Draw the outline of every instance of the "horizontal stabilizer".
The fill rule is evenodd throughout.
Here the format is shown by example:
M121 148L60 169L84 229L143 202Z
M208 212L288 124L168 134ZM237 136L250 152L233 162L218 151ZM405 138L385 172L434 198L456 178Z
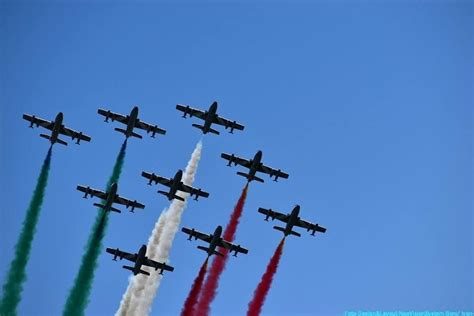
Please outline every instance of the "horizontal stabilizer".
M131 136L134 137L141 139L142 139L142 136L141 135L134 132L131 132Z
M174 195L174 199L176 199L184 202L186 200L180 196L176 195Z
M115 128L115 130L122 133L127 137L132 136L132 137L136 137L137 138L142 139L142 136L132 131L130 135L129 136L127 135L127 131L125 129L119 128Z
M171 196L169 192L165 191L158 190L157 192L160 194L161 194L167 197L169 201L170 200L171 201L174 197Z
M209 254L209 251L211 249L203 246L197 246L197 248L204 251ZM215 251L211 254L220 255L218 256L223 256L225 255L219 252L214 250Z
M293 231L290 231L291 234L297 236L297 237L301 237L301 234L297 232Z
M128 266L124 265L123 268L127 270L129 270L133 272L135 275L135 271L133 267ZM139 272L140 273L146 275L148 275L149 277L150 273L146 271L140 269Z
M102 204L98 203L94 203L93 205L100 208L105 210L105 206ZM112 211L119 213L120 213L122 212L118 209L111 206L109 210Z
M221 134L218 131L211 128L207 129L209 130L204 130L204 126L202 125L196 124L192 124L192 126L197 128L203 131L204 135L205 134L209 132L217 135Z
M237 174L246 178L249 182L253 180L255 180L259 182L264 183L264 180L256 176L252 176L252 178L250 175L243 172L237 172Z
M57 142L60 144L67 146L69 144L63 140L59 138L57 138L56 141Z
M125 130L121 128L114 128L115 130L124 134L126 134L126 130Z
M40 137L50 140L53 144L55 143L51 141L51 136L46 134L40 134ZM58 138L57 137L55 142L59 143L66 146L68 145L67 142L64 141Z
M142 274L149 276L151 274L148 272L140 269L139 272Z
M286 235L287 235L284 228L283 227L275 226L273 228L284 233ZM291 230L289 234L296 236L301 237L301 234L297 232Z

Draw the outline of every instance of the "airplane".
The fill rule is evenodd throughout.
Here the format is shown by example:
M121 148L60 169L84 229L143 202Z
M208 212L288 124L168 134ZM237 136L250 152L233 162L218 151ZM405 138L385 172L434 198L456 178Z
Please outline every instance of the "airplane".
M296 236L301 237L300 233L293 231L294 226L306 228L308 232L312 231L311 235L314 236L316 231L318 232L325 233L327 228L322 227L317 224L314 224L301 219L299 216L300 206L296 205L290 214L285 215L285 214L274 211L270 209L259 208L258 211L260 213L266 215L265 221L268 221L269 218L276 219L286 223L285 227L274 226L273 228L280 231L284 233L285 237L291 234Z
M126 125L126 129L119 128L115 128L115 130L124 134L127 139L130 137L134 137L142 139L142 136L138 134L133 131L134 128L138 128L144 130L148 133L152 133L151 137L154 138L156 133L164 135L166 134L166 130L160 128L156 125L154 125L141 121L138 117L139 108L136 105L131 111L129 115L123 115L116 113L109 111L111 110L98 109L98 114L99 114L105 117L105 122L108 122L110 118L112 121L117 121L121 123Z
M275 177L273 181L278 182L278 178L282 178L286 179L290 176L288 174L281 171L281 169L276 170L270 167L266 166L261 162L263 153L260 149L254 156L254 158L249 160L242 158L238 157L233 154L222 153L221 156L223 159L228 160L227 166L231 166L233 162L235 166L236 165L240 165L245 167L249 169L249 173L237 172L237 174L243 176L247 178L248 182L255 180L263 183L264 180L256 176L256 172L262 172L270 175L270 178Z
M51 135L44 134L40 134L40 137L47 139L51 142L53 146L56 142L64 145L68 145L67 142L59 138L59 134L65 135L71 137L73 141L76 140L76 144L80 144L81 140L89 142L91 141L91 137L86 135L81 132L78 132L68 128L63 125L63 113L59 112L56 116L54 121L50 121L39 118L33 115L23 114L23 119L24 119L30 122L30 128L33 128L35 124L37 128L40 126L47 129L51 131Z
M229 127L231 133L233 134L234 129L240 130L244 130L244 126L234 121L229 120L217 115L218 102L213 102L207 111L202 111L198 109L195 109L185 105L177 104L176 109L183 112L183 118L186 118L188 114L191 118L194 116L204 121L204 125L194 124L191 125L201 130L203 134L212 133L219 135L220 133L216 130L210 127L212 124L216 124L224 126L227 130Z
M150 259L146 257L146 253L147 249L146 245L142 245L138 252L139 253L132 254L122 251L118 249L107 248L106 252L114 255L113 261L117 261L118 257L120 260L125 259L131 261L135 263L133 267L124 265L123 268L132 271L134 275L140 274L140 273L148 276L151 274L146 271L141 269L142 265L153 267L156 272L159 268L160 270L159 274L162 275L164 270L172 272L175 268L164 263L160 263Z
M130 213L131 212L133 213L135 208L142 209L146 207L135 200L131 200L121 197L117 193L118 187L117 183L113 183L108 191L104 192L100 190L93 189L89 187L85 187L80 185L76 186L78 191L84 192L83 198L87 199L89 195L97 197L105 201L103 204L97 203L92 204L104 210L105 212L110 211L121 213L119 209L113 207L112 204L115 203L125 205L127 209L131 207Z
M198 246L197 248L206 252L208 256L215 255L224 256L224 254L216 250L216 247L222 247L228 249L230 253L234 252L233 256L237 257L238 252L245 254L249 253L247 249L240 247L240 245L235 245L225 240L221 237L222 233L222 227L218 225L213 234L207 234L197 231L194 229L185 228L187 227L182 228L182 232L183 232L189 235L188 240L192 240L194 236L195 240L199 239L209 243L209 247Z
M184 184L182 180L183 172L182 170L178 170L173 178L168 179L157 175L153 173L142 172L142 176L147 179L149 179L148 185L152 185L153 182L162 184L170 188L169 192L163 191L157 191L157 192L166 196L168 200L177 199L183 201L185 199L175 193L178 191L182 191L188 193L192 196L196 197L193 199L197 201L200 196L205 198L209 197L209 193L203 191Z

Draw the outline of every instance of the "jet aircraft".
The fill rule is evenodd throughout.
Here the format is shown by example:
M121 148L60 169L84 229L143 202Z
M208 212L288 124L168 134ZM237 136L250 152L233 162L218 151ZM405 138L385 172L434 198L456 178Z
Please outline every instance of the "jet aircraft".
M126 138L133 137L142 139L141 135L134 132L134 128L136 128L144 130L148 133L152 133L151 137L155 139L155 134L160 134L165 135L166 131L160 128L156 125L154 125L141 121L138 117L139 108L136 105L131 111L129 115L124 115L112 112L110 110L98 109L99 114L105 117L105 122L108 122L110 118L113 121L117 121L121 123L126 125L126 129L119 128L115 128L115 130L124 134Z
M212 124L216 124L221 125L225 127L225 129L230 129L230 133L233 133L234 129L240 130L244 130L244 126L238 123L219 116L217 113L218 103L214 101L206 112L198 109L195 109L185 105L177 104L176 109L184 113L183 114L182 118L186 118L188 114L191 118L194 116L204 121L204 125L194 124L191 125L201 130L203 134L212 133L217 135L221 134L218 131L212 128Z
M127 209L131 207L130 212L134 212L134 208L143 209L145 206L135 200L131 200L121 197L117 193L118 187L117 183L113 183L108 191L106 192L88 187L86 187L79 185L77 186L77 190L83 192L84 194L83 198L87 199L89 195L97 197L103 200L104 202L103 204L99 203L92 204L106 211L112 211L120 213L122 212L118 209L113 207L113 203L125 205Z
M134 275L140 274L140 273L148 276L151 274L147 271L140 269L143 265L151 267L155 269L156 272L159 268L160 270L159 274L163 274L164 270L172 272L174 268L164 263L160 263L150 259L146 255L147 248L146 245L142 245L138 252L139 253L132 254L122 251L118 249L107 248L106 252L114 255L113 261L117 261L117 258L121 259L126 259L135 263L133 267L124 265L123 268L132 271Z
M198 200L199 197L209 197L209 193L203 191L184 184L182 180L183 172L182 170L178 170L173 178L165 178L157 175L153 173L141 172L143 177L149 180L148 185L152 185L153 182L162 184L169 187L170 189L168 192L159 190L157 192L166 196L168 200L177 199L183 201L185 199L175 193L178 191L182 191L188 193L192 196L195 196L194 200Z
M297 226L307 229L308 232L312 231L311 235L314 236L316 231L319 232L324 233L326 232L326 228L320 226L301 219L299 216L300 206L296 205L290 214L285 214L274 211L270 209L259 208L258 212L266 215L265 221L268 221L269 218L276 219L286 223L285 227L274 226L273 228L280 231L284 233L285 237L291 234L296 236L301 237L300 233L293 231L293 227Z
M37 128L40 126L47 129L51 131L51 135L44 134L40 134L40 137L47 139L51 142L53 146L56 142L67 146L67 142L59 138L59 134L65 135L71 137L73 141L76 140L76 144L79 144L81 140L90 142L92 138L86 135L81 132L78 132L64 126L63 123L63 113L59 112L56 117L54 121L50 121L39 118L33 115L23 114L23 119L24 119L30 122L30 128L33 128L35 124Z
M264 180L256 176L256 172L262 172L270 175L270 178L274 177L274 181L277 182L278 178L282 178L286 179L290 176L286 173L281 171L281 169L274 169L270 167L266 166L261 162L263 153L259 150L254 156L253 159L248 160L243 158L238 157L233 154L222 153L221 156L223 159L228 160L227 166L236 165L240 165L244 167L249 169L249 173L237 172L237 174L247 178L248 182L255 180L263 183Z
M185 228L187 227L182 228L182 232L183 232L189 235L188 241L194 237L195 240L199 239L209 243L209 247L198 246L197 248L206 252L208 256L215 255L224 256L224 254L216 250L217 247L222 247L229 250L231 254L233 251L236 258L239 252L245 254L249 253L247 249L240 247L240 245L235 245L225 240L221 237L222 233L222 227L218 225L213 234L208 234L197 231L194 229Z

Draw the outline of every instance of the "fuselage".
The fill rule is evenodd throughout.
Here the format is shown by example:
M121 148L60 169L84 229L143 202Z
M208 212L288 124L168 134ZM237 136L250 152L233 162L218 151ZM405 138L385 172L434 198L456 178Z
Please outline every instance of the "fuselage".
M209 132L212 124L216 116L218 106L217 102L213 102L209 108L207 112L207 113L205 121L203 128L203 133L205 134Z
M218 244L219 244L221 240L222 230L222 226L219 225L215 230L213 234L212 238L209 244L208 255L210 256L215 253L216 248Z
M137 259L135 262L133 270L134 275L136 275L140 273L141 267L143 264L144 259L146 255L147 248L146 245L142 245L137 255Z
M139 110L137 106L135 106L131 111L130 113L128 122L126 132L125 134L127 138L131 136L133 132L133 130L135 126L138 115Z
M106 202L104 206L104 209L106 212L111 210L110 209L115 199L116 194L118 189L118 187L117 183L114 182L111 186L109 191L107 192L108 194Z
M57 139L58 139L59 133L61 129L63 120L63 113L61 112L59 112L56 117L54 123L53 130L52 128L52 133L50 138L50 142L53 144L56 143Z
M175 195L180 187L180 186L182 179L183 172L182 170L178 170L175 175L173 179L172 185L170 187L169 198L171 201Z
M260 167L263 154L261 150L259 150L255 155L252 161L252 164L249 170L249 174L250 178L253 178Z
M292 211L290 215L290 217L286 225L284 233L286 237L287 236L290 235L293 228L297 222L299 218L300 206L298 205L296 205Z

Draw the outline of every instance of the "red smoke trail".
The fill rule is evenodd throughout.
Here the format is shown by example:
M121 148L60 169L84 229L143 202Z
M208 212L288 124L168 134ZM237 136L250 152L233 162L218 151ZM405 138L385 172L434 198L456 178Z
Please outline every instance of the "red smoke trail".
M209 315L210 305L215 297L216 296L218 284L220 276L224 269L227 261L228 255L227 249L219 248L219 251L225 255L223 256L216 256L214 259L207 278L201 292L196 310L195 315L204 316ZM229 223L227 225L222 238L230 242L234 240L239 220L242 214L248 188L248 183L244 188L231 216Z
M181 314L183 316L189 316L193 315L199 296L207 270L208 259L207 257L205 261L199 271L198 275L195 279L192 286L191 290L184 304Z
M256 316L260 315L266 297L272 284L273 278L277 270L278 266L283 250L284 243L285 239L282 239L275 251L270 261L267 266L266 270L263 276L254 293L254 296L248 307L247 316Z

